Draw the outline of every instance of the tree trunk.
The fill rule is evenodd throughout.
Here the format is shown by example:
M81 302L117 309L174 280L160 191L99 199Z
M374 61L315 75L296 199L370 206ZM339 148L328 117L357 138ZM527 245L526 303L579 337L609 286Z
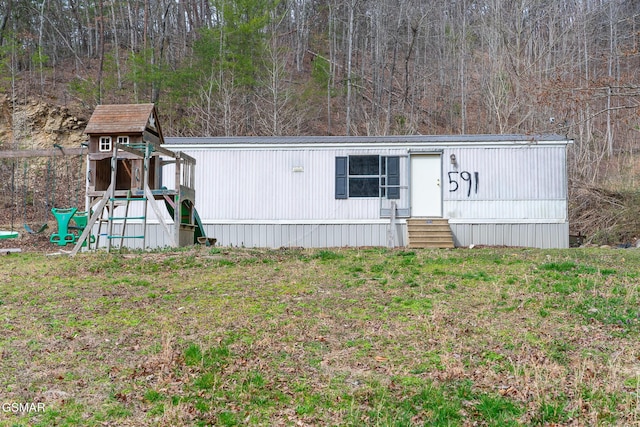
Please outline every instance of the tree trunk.
M348 30L347 41L348 45L347 62L347 86L346 109L346 134L348 137L351 133L351 109L352 77L352 65L353 45L354 33L353 35L354 23L354 16L357 0L351 0L349 3L349 13Z
M98 36L99 64L98 75L97 79L98 85L98 96L97 103L101 105L103 98L103 75L104 61L105 51L104 42L103 13L103 0L98 0L98 16L96 20Z

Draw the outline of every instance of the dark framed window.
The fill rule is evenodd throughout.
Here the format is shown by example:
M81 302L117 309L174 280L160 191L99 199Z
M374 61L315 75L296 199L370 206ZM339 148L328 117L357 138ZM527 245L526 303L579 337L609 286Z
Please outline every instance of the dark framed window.
M386 197L390 199L399 199L399 157L387 157L376 155L354 155L346 157L336 157L335 183L336 187L335 198L340 199L376 197Z
M374 155L357 155L355 156L349 156L348 161L349 166L348 170L349 192L349 197L378 197L380 189L380 156Z

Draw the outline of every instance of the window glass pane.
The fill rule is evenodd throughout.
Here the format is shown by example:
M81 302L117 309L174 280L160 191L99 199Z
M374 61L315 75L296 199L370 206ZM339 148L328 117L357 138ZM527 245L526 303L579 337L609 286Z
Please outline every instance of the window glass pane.
M379 178L355 178L351 177L353 178L349 178L349 197L379 197Z
M101 137L99 143L99 151L111 151L111 138L109 137Z
M375 155L376 156L349 156L349 175L379 175L379 156Z

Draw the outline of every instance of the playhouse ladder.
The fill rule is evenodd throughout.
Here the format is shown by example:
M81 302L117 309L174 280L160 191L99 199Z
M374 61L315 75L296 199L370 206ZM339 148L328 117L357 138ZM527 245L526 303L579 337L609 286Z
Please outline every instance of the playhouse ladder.
M124 239L142 239L142 247L145 248L145 240L147 220L147 197L132 197L130 190L126 197L110 197L110 212L108 218L107 250L110 251L113 239L120 239L119 247L123 246ZM143 232L139 235L126 235L126 228L129 220L142 220L142 226ZM139 216L130 216L129 213L130 202L144 202L143 209L143 214ZM113 229L114 221L122 221L120 234L113 234ZM114 216L115 208L123 205L125 206L125 211L124 216Z
M111 181L109 201L108 227L107 238L107 251L111 251L112 241L115 239L120 239L120 243L119 247L122 248L124 239L142 239L142 248L144 249L146 245L147 207L148 198L146 194L140 197L134 197L129 189L125 197L116 195L116 184L118 157L117 155L118 149L118 144L114 148L111 166ZM128 220L142 220L142 235L126 235L126 228ZM143 209L143 214L140 216L129 216L129 209L131 201L138 202L144 202ZM148 166L147 162L148 152L145 152L145 160L143 178L143 188L147 188L148 176ZM114 221L123 221L121 227L120 234L114 234L113 229ZM125 206L125 211L124 216L115 216L115 209L119 206Z

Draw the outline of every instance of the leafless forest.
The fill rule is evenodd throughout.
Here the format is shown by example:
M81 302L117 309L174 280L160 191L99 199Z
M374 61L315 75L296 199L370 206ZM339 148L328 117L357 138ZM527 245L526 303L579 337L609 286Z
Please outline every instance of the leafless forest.
M640 50L640 1L617 0L210 0L0 0L1 87L16 104L37 97L57 105L80 109L88 114L97 103L156 102L163 117L164 135L378 135L395 134L558 133L576 140L570 151L571 229L593 235L602 232L601 240L638 238L637 154L640 129Z

